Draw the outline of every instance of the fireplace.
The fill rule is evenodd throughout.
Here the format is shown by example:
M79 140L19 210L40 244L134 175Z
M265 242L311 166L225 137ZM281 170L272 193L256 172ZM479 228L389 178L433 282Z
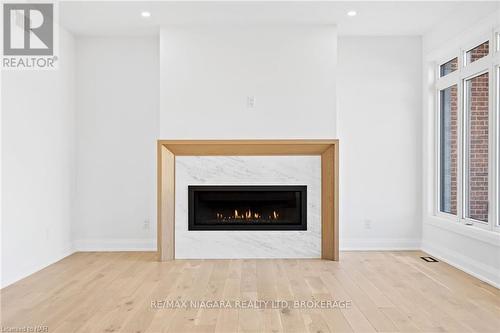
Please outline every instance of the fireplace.
M188 186L188 203L189 217L188 230L307 230L307 193L307 186Z

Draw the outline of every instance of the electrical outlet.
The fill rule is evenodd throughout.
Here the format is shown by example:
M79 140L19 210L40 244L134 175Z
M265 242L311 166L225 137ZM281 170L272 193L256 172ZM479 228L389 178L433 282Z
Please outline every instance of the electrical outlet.
M365 219L364 222L364 228L367 229L371 229L371 227L372 221L368 219Z
M255 96L247 96L247 108L254 108L255 106L256 100Z
M146 219L145 221L144 219L143 225L143 229L146 230L150 230L150 221Z

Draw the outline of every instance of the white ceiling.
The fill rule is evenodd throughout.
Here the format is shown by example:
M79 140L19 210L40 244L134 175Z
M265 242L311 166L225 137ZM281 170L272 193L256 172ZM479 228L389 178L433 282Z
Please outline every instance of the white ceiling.
M457 14L472 13L476 15L485 15L500 8L500 1L485 2L481 1L442 1L426 2L422 1L406 2L401 1L385 2L372 1L366 2L347 1L337 2L283 2L229 2L194 2L182 1L174 2L158 1L154 2L136 1L113 1L109 2L83 1L60 1L60 20L62 25L77 35L103 36L114 35L157 35L160 25L177 24L269 24L292 23L317 24L338 24L339 35L422 35L444 19ZM350 18L345 14L350 10L356 10L358 15ZM146 19L139 14L143 11L149 11L153 15Z

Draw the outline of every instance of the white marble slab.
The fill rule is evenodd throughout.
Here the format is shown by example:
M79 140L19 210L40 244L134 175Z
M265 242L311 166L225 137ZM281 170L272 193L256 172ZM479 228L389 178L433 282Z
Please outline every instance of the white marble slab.
M321 224L320 220L321 204L321 164L319 156L222 157L208 157L178 156L176 160L176 199L175 252L176 258L182 259L195 258L211 259L234 258L319 258L321 250ZM307 185L307 231L188 231L188 185Z

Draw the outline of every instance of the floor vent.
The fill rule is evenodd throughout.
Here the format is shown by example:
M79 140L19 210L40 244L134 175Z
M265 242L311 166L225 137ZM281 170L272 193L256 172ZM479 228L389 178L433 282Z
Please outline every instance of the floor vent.
M432 257L419 257L423 260L427 262L439 262L439 261Z

